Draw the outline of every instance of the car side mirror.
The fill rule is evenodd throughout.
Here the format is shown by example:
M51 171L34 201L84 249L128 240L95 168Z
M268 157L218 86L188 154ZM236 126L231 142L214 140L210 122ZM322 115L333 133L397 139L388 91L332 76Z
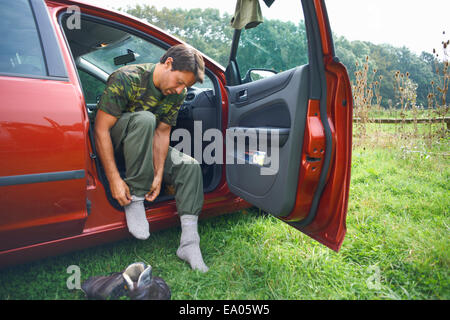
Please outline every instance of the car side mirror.
M244 77L243 83L246 83L263 79L267 78L276 74L278 73L274 70L253 68L255 69L249 69L246 74L245 79Z

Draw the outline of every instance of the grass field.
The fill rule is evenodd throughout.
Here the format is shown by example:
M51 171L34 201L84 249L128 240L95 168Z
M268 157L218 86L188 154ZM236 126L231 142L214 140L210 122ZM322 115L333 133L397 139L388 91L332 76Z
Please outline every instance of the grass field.
M347 223L348 231L340 252L335 253L273 217L261 214L255 209L201 221L199 226L203 256L211 271L205 274L192 271L188 265L177 258L175 254L179 242L180 228L175 228L155 233L145 242L132 239L51 258L11 268L0 270L0 299L85 299L80 290L69 290L66 285L69 265L80 266L82 282L92 275L99 275L121 270L134 261L144 261L152 265L154 273L166 280L172 291L172 299L450 299L450 280L449 275L450 253L449 247L450 169L448 155L449 139L436 142L431 147L420 143L402 149L401 142L394 143L395 132L386 129L384 133L363 143L356 141L352 159L352 174Z

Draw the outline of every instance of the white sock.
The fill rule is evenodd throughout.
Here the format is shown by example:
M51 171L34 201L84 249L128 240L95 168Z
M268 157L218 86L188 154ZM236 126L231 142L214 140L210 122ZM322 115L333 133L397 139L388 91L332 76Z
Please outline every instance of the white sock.
M148 222L146 218L144 203L145 197L138 197L133 195L131 203L125 206L124 206L126 217L127 224L129 232L136 238L143 240L147 239L150 235Z
M199 270L206 273L209 269L205 264L203 260L199 245L200 239L197 228L198 222L198 216L194 215L185 215L180 216L182 231L180 242L180 245L177 251L177 255L180 259L184 260L190 264L192 269Z

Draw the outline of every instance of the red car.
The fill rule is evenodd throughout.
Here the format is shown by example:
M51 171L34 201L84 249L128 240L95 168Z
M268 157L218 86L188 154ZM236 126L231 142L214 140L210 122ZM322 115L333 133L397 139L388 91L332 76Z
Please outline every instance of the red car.
M126 63L157 62L164 51L181 41L150 24L133 17L104 9L82 2L63 0L17 0L0 3L0 25L4 31L0 47L0 266L6 266L113 241L129 236L123 210L112 197L94 145L93 127L96 104L110 73ZM306 63L278 73L268 71L257 65L244 76L238 71L243 69L239 56L246 29L235 29L227 69L205 56L206 76L203 85L189 88L185 103L180 109L176 129L185 129L194 136L212 129L246 142L245 153L240 162L231 163L224 158L237 159L240 151L225 145L234 142L223 138L222 162L202 163L205 199L201 219L255 206L271 214L334 250L338 252L345 235L351 161L352 117L352 95L347 71L335 56L324 0L302 0L297 2L303 11L308 43L305 50ZM147 218L153 231L179 224L174 197L168 192L162 192L154 203L146 203ZM258 142L252 147L245 138L250 131L271 136L265 150ZM268 168L269 154L277 156L278 164L269 174L261 174L263 168ZM204 138L203 143L191 145L193 150L201 154L211 145ZM117 158L119 169L124 167Z

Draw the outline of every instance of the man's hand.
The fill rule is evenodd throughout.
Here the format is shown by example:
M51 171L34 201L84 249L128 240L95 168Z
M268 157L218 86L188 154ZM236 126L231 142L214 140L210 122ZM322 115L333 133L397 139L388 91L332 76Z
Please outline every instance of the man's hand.
M158 177L155 177L153 181L152 185L149 192L145 195L145 199L148 201L154 201L159 194L161 189L162 181L162 179Z
M125 181L120 178L116 178L116 179L111 182L113 183L110 183L110 187L111 193L113 198L117 200L121 206L125 206L131 202L131 196L129 188Z

